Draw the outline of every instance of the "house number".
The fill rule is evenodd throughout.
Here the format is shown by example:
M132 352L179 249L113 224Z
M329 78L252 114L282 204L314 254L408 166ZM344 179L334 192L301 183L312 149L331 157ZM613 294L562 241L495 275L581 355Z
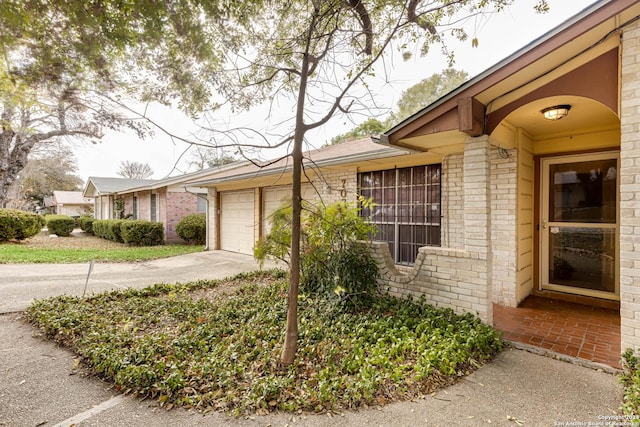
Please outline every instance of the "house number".
M342 179L342 185L340 193L340 195L342 199L342 201L346 201L347 195L346 183L346 179Z

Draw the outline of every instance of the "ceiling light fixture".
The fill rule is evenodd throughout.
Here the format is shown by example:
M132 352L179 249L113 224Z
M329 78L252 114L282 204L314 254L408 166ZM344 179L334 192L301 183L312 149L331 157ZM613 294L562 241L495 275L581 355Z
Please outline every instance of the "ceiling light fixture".
M547 120L555 121L563 118L568 115L569 110L571 109L571 105L558 105L543 109L541 112Z

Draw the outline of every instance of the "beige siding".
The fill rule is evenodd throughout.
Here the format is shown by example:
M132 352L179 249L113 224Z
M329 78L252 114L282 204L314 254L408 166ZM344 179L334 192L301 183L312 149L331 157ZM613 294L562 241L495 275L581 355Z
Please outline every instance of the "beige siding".
M520 138L518 160L518 218L517 251L518 255L517 268L517 286L516 295L517 303L521 302L533 289L533 277L534 247L533 243L534 233L534 171L533 144L531 140L521 133Z

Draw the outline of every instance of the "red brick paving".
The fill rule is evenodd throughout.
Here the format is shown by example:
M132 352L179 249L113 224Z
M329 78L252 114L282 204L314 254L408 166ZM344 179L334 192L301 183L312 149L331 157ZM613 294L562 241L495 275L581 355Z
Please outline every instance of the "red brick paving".
M595 307L577 303L554 300L537 296L528 296L518 308L513 308L494 304L494 327L502 332L505 340L523 343L554 351L563 354L619 368L621 351L620 342L620 318L619 311L607 308Z

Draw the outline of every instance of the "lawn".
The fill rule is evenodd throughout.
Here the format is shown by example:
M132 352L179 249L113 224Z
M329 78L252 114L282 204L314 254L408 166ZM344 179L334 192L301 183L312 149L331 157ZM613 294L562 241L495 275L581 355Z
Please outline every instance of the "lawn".
M300 296L298 357L292 366L284 370L278 362L283 340L286 311L287 274L276 270L251 273L219 281L201 281L184 284L159 284L147 289L115 291L85 298L63 296L35 302L27 311L26 318L41 329L46 336L72 349L92 372L113 383L116 390L142 397L155 399L166 408L177 406L230 412L235 414L264 413L276 410L320 412L376 405L423 396L456 381L493 357L503 346L499 333L470 314L462 316L415 301L400 300L377 296L369 308L354 313L306 295Z
M92 260L99 262L133 262L168 257L202 251L203 247L199 246L180 244L170 244L161 246L145 247L133 247L92 236L88 236L81 232L77 232L69 237L49 237L45 235L38 235L20 242L14 242L0 243L0 264L5 263L83 263Z

